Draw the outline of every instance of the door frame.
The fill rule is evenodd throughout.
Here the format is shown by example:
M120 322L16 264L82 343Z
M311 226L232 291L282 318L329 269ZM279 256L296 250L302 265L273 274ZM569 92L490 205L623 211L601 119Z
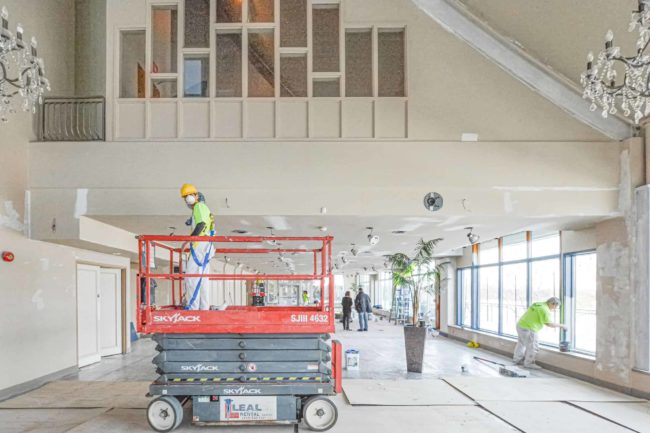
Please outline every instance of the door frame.
M102 289L101 284L101 278L104 273L115 275L116 283L120 285L119 290L116 291L116 306L115 313L117 320L116 326L118 327L116 338L117 343L116 352L103 354L102 347L102 342L100 337L100 353L101 357L110 356L123 352L123 320L122 313L123 315L122 294L122 273L120 269L114 268L100 267L100 294ZM100 327L100 335L101 337L102 327L101 315L99 319ZM101 297L99 302L101 311L102 298Z
M121 308L120 312L121 318L121 354L127 354L129 349L130 329L128 319L128 311L130 307L129 300L130 291L128 286L130 275L130 268L113 263L109 263L91 260L82 260L76 261L76 266L82 265L87 266L119 270L121 273ZM75 319L77 332L75 336L77 340L77 362L79 358L78 335L78 301L76 297L77 293L77 267L75 267Z
M76 319L77 341L77 365L80 367L86 366L101 361L100 328L99 326L100 314L99 294L101 281L101 268L96 265L77 263L75 269L76 293ZM78 275L80 270L83 270L96 272L96 307L97 323L96 334L97 350L96 355L81 357L79 345L79 336L80 332L79 321L79 286Z

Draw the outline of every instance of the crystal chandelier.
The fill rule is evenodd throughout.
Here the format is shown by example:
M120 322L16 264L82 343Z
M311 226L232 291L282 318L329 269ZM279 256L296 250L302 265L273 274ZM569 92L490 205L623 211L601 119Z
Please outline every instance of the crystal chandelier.
M8 120L8 114L14 113L19 109L28 112L35 112L37 104L42 104L42 96L46 90L50 90L49 81L45 78L43 60L37 56L37 41L33 37L29 46L23 41L23 27L18 23L15 35L9 31L7 7L3 7L0 12L0 121L4 123Z
M603 117L617 113L616 102L620 99L620 107L627 118L633 114L635 123L639 123L642 118L650 114L650 55L646 52L650 39L650 0L638 0L638 10L632 13L629 28L630 33L637 30L639 34L636 45L636 55L629 57L621 56L620 47L614 45L614 35L610 29L605 36L605 50L599 53L597 58L590 52L587 57L587 69L581 76L581 82L584 88L583 98L591 100L591 111L601 108ZM623 75L622 81L617 80L619 74Z

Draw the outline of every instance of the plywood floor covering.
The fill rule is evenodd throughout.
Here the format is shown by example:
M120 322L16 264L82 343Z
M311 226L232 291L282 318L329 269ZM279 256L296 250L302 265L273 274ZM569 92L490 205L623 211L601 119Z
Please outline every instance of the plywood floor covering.
M650 402L640 403L642 402L624 403L618 402L614 403L610 402L574 402L572 404L593 413L623 425L640 433L650 433Z
M560 378L519 378L455 376L442 378L457 389L476 401L515 401L519 402L536 401L624 402L645 401L640 399L583 382L577 380Z
M0 408L135 408L146 408L151 398L144 396L148 391L150 382L146 381L126 382L84 381L56 381L47 384L35 390L6 401L0 402Z
M476 405L473 401L442 380L433 379L427 380L380 380L358 379L348 379L343 381L343 388L348 401L353 405L405 406L463 405Z
M479 402L485 409L518 428L527 433L633 433L628 429L618 425L566 403L558 402L523 402L501 401L490 401L486 402Z

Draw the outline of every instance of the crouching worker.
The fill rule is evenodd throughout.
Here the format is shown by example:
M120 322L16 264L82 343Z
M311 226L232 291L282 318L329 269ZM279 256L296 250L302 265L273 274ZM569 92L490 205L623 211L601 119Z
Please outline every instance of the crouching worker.
M517 324L518 341L514 353L513 359L516 364L523 364L525 368L532 369L541 369L535 362L536 355L539 348L538 343L538 332L546 326L553 328L558 328L567 329L566 325L551 322L551 312L557 309L560 304L560 300L556 297L551 297L547 301L534 303L530 306L524 315L520 319Z
M191 225L192 229L190 236L214 236L214 218L205 202L199 200L200 194L194 185L184 184L181 189L181 196L192 211ZM183 298L183 304L187 310L209 310L208 293L208 278L201 277L186 277ZM209 263L214 253L212 242L191 242L185 270L185 274L204 274L209 273Z

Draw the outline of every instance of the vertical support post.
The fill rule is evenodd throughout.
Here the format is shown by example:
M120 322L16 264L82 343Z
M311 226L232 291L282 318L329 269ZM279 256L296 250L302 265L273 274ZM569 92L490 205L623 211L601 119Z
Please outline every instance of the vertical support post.
M532 264L531 260L532 254L532 234L531 230L526 232L527 254L527 284L526 288L527 308L531 305L532 299Z
M327 241L328 249L327 255L328 263L328 267L329 289L329 309L330 317L334 318L334 277L332 271L333 267L332 258L332 241L331 239Z
M336 393L342 393L342 346L339 340L332 340L332 374L334 381L334 389Z
M175 281L174 277L170 277L171 282L172 304L172 305L176 305L175 288ZM173 271L174 264L173 255L173 251L170 247L169 252L169 273L171 274L175 273Z
M142 302L141 297L141 287L142 265L142 242L138 237L138 271L136 279L136 326L139 332L142 323L141 310L141 306Z
M325 287L326 263L326 241L323 241L321 251L321 267L320 286L320 290L321 296L320 294L321 311L323 311L325 307L324 289Z
M145 320L147 324L151 323L151 309L150 286L150 278L149 274L150 266L150 258L151 248L150 241L145 240L145 249L146 253L145 262L146 260L145 269L145 279L146 291L145 295L146 299L145 312Z

